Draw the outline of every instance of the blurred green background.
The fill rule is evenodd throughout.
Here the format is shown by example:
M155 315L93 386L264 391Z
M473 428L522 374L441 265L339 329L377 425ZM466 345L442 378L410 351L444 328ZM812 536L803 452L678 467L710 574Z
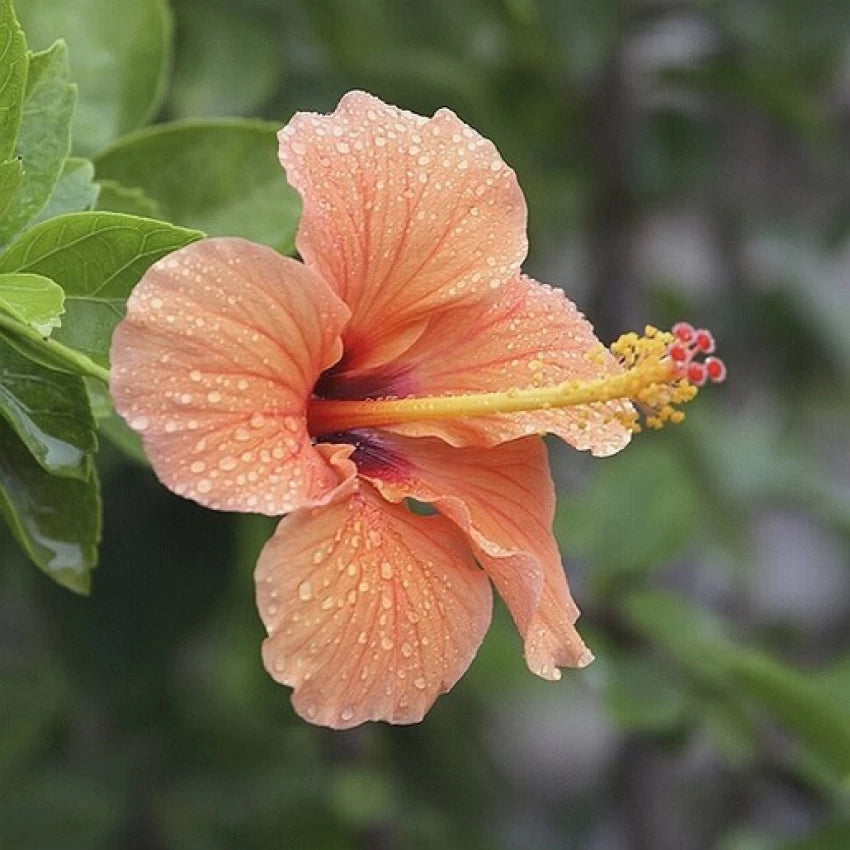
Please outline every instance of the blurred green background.
M166 492L146 469L107 444L100 456L105 508L103 553L90 599L71 595L31 567L0 528L0 847L21 850L213 850L236 847L305 850L486 849L503 850L846 850L850 845L850 166L850 2L791 0L172 0L173 28L161 0L19 0L17 8L34 48L66 36L79 92L77 151L93 156L117 136L148 121L254 115L282 124L298 109L329 111L342 93L357 86L419 113L447 105L494 142L518 174L530 208L530 275L565 287L609 341L623 330L685 318L713 327L730 370L728 384L701 396L682 427L640 437L623 455L599 462L552 444L560 500L556 530L596 663L553 684L538 681L524 669L519 640L503 608L470 672L417 727L366 726L343 734L311 727L294 717L286 691L265 676L258 651L263 632L253 603L252 567L273 522L211 513Z

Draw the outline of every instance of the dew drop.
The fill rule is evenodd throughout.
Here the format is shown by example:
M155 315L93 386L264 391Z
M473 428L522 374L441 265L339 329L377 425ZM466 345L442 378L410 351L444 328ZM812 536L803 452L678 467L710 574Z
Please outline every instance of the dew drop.
M298 597L303 601L310 601L313 597L313 589L310 581L302 581L298 587Z

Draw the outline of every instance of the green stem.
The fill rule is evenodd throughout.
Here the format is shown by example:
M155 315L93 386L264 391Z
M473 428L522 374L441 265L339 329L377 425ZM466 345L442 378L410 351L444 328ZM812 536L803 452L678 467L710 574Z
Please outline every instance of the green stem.
M108 386L110 374L108 369L99 365L87 356L51 338L42 336L37 330L19 321L0 312L0 330L8 331L15 336L22 338L39 347L53 360L62 362L68 366L75 372L82 375L98 379Z

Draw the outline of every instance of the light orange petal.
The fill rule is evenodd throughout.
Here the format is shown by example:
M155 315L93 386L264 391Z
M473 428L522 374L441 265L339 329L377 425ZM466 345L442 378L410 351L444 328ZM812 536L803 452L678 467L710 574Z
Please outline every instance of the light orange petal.
M433 438L416 439L376 432L374 437L388 457L395 456L399 462L387 464L382 473L377 466L367 475L385 498L396 501L409 497L435 505L469 536L477 557L506 602L524 639L526 660L531 671L547 679L560 678L559 666L583 667L593 659L574 626L579 612L570 594L558 550L551 528L554 516L555 494L548 468L546 448L541 438L529 437L490 448L455 448Z
M213 508L276 515L329 498L339 479L335 465L312 446L306 429L305 406L319 373L339 357L339 333L349 313L323 280L303 265L262 246L238 239L207 239L182 248L152 266L134 290L127 304L127 315L116 330L112 345L112 391L118 411L143 437L145 449L159 478L173 491Z
M491 592L486 575L476 566L469 545L457 528L443 517L414 515L404 505L387 503L366 483L350 482L350 495L321 508L300 510L284 518L260 557L255 574L259 610L269 636L262 646L265 666L274 679L294 688L293 706L308 721L335 728L348 728L372 719L407 724L420 721L437 696L451 688L470 664L491 620Z
M434 316L416 343L393 366L405 377L407 394L423 396L488 392L557 384L569 379L593 379L619 368L604 350L589 323L562 291L519 275L497 293L485 308L461 306ZM626 408L620 401L577 407L397 426L392 430L412 436L436 435L455 445L493 445L530 434L553 433L575 447L601 457L615 453L627 445L631 434L615 417ZM602 356L592 360L588 355L603 350Z
M289 181L303 196L303 212L296 244L305 261L331 283L354 314L345 336L346 364L357 369L385 360L393 337L440 306L474 300L505 283L515 274L527 251L525 202L513 171L504 164L493 144L465 125L450 111L442 108L430 120L393 107L364 92L352 92L343 97L333 115L298 113L280 133L280 157Z

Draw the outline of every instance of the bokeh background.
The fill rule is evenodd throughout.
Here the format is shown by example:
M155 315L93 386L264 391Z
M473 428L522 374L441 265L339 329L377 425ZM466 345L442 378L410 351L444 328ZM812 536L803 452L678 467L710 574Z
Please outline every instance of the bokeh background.
M167 493L147 470L107 443L101 455L105 512L103 551L90 598L75 597L32 568L0 528L0 846L25 850L213 850L238 847L291 850L555 850L846 850L850 845L850 464L850 3L799 0L173 0L174 54L161 120L227 115L260 116L283 123L298 109L329 111L342 93L357 86L421 114L448 105L495 143L519 175L530 208L529 274L567 289L609 341L623 330L687 318L714 328L731 374L725 387L704 392L681 428L641 436L623 455L600 462L551 445L560 498L556 530L596 663L553 684L537 681L523 666L520 642L503 607L471 670L418 727L372 725L341 734L311 727L294 717L286 690L270 682L258 660L262 629L253 604L252 567L272 522L210 513ZM129 9L134 0L111 0L103 10ZM74 20L76 0L64 1L65 15Z

